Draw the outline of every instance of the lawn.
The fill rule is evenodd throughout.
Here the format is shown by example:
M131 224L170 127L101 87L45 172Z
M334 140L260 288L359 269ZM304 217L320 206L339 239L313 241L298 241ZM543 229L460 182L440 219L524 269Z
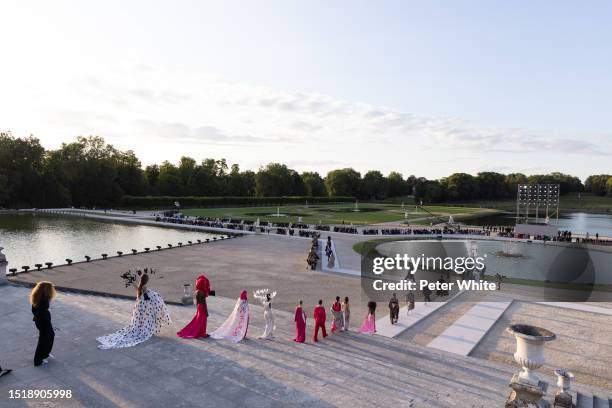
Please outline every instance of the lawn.
M300 216L303 223L342 224L370 224L405 220L407 212L407 219L416 221L431 217L428 213L420 209L416 209L414 205L405 205L404 208L399 204L359 203L358 207L359 211L355 211L355 204L342 204L298 205L275 207L237 207L215 208L187 209L182 211L185 215L194 216L201 216L219 218L234 218L248 220L254 220L258 218L262 221L287 222L297 222ZM430 212L446 220L451 214L457 220L494 214L497 210L463 207L451 207L435 205L424 207ZM280 217L272 216L278 212L282 215Z
M606 213L612 212L612 197L608 196L598 196L588 193L579 194L575 193L560 196L560 212L583 212ZM489 200L477 200L454 203L451 205L461 206L491 208L512 212L516 212L516 198L511 199Z

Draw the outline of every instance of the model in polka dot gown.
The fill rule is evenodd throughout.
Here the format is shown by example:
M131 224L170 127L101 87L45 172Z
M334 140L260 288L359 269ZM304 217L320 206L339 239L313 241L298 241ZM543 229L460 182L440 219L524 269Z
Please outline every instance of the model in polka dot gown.
M132 320L130 325L114 333L96 339L100 344L97 348L104 349L110 349L130 347L134 346L149 339L154 334L159 333L163 326L171 324L170 317L163 299L157 292L147 289L148 275L144 274L141 278L137 290L137 299L133 311Z

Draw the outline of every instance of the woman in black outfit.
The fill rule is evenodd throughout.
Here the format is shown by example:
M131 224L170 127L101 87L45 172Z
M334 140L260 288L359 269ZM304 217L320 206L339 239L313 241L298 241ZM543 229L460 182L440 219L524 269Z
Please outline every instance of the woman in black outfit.
M47 358L51 356L51 352L54 340L54 331L51 322L51 316L49 310L49 302L55 298L56 294L55 288L51 282L41 281L35 286L30 295L30 302L32 306L32 312L34 316L33 320L39 332L39 337L34 359L34 365L37 366L48 363Z

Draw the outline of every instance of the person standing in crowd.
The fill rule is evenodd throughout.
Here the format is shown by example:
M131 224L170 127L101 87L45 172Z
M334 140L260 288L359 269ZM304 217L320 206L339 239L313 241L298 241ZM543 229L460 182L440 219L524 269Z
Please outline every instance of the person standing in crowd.
M409 316L412 310L414 310L415 306L415 295L413 291L409 290L406 294L407 310L407 315Z
M432 291L427 284L423 289L422 291L423 293L425 304L426 304L429 302L431 302L431 295Z
M43 364L48 364L48 358L53 356L51 353L53 346L55 333L51 321L51 315L49 310L50 302L56 297L56 293L53 283L46 281L42 281L37 283L31 292L29 299L33 316L33 320L39 332L39 337L34 358L34 365L39 366Z
M342 302L343 323L343 331L349 331L350 315L349 298L345 296L343 304Z
M170 325L171 322L169 314L163 299L158 293L147 288L147 284L149 280L149 274L143 273L140 278L136 292L136 302L134 306L131 323L127 327L123 328L116 332L105 336L98 337L97 340L100 344L97 348L104 349L111 349L131 347L141 343L147 340L155 334L160 332L163 325Z
M328 257L328 269L333 269L335 266L335 256L333 252L334 251L330 251L330 253Z
M247 334L250 316L247 291L243 290L240 295L231 314L222 325L210 334L211 337L215 339L227 339L235 343L239 342L246 338Z
M390 321L392 325L397 323L398 322L399 312L400 307L399 306L399 301L398 301L396 293L394 293L391 298L388 305L390 313Z
M319 299L317 306L315 306L313 314L315 322L314 334L313 339L314 342L318 342L318 333L320 327L322 331L323 338L327 337L326 327L325 329L326 315L325 309L323 306L323 301Z
M497 273L496 272L495 279L496 277L497 286L496 290L501 290L501 286L503 281L503 276L501 274Z
M307 316L303 309L303 301L299 299L299 302L295 310L294 320L296 324L296 335L293 341L297 342L304 343L306 335L306 322Z
M368 313L361 326L360 332L366 334L372 334L376 333L375 312L376 306L376 302L370 301L367 306L368 306Z
M331 311L333 318L331 328L331 332L333 333L338 330L343 330L343 323L342 306L340 302L340 297L336 295L335 301L331 307Z
M183 338L206 338L210 336L207 333L207 319L209 315L206 300L210 293L210 284L208 279L204 275L200 275L195 281L196 291L195 296L197 305L196 314L190 323L177 333L177 336Z

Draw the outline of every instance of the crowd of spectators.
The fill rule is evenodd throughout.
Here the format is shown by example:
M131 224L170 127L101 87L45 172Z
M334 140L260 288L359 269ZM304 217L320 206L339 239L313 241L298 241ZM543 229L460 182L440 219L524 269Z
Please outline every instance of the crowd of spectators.
M307 265L307 269L310 268L311 270L315 270L319 259L320 259L318 252L319 243L318 243L320 235L316 233L316 235L312 237L311 247L308 254L306 259Z
M574 236L570 230L561 230L555 237L537 236L529 237L515 233L513 226L490 226L478 227L460 226L410 227L381 228L363 227L358 227L350 225L338 225L334 226L318 224L307 224L302 222L290 223L261 221L256 225L255 221L230 218L192 217L173 214L164 214L156 216L156 221L165 223L182 224L242 231L258 232L292 236L297 235L301 237L318 237L321 231L331 231L339 233L370 235L451 235L456 234L463 235L494 236L513 238L529 238L537 240L560 242L587 243L601 245L612 245L612 240L600 238L599 234L580 236Z

